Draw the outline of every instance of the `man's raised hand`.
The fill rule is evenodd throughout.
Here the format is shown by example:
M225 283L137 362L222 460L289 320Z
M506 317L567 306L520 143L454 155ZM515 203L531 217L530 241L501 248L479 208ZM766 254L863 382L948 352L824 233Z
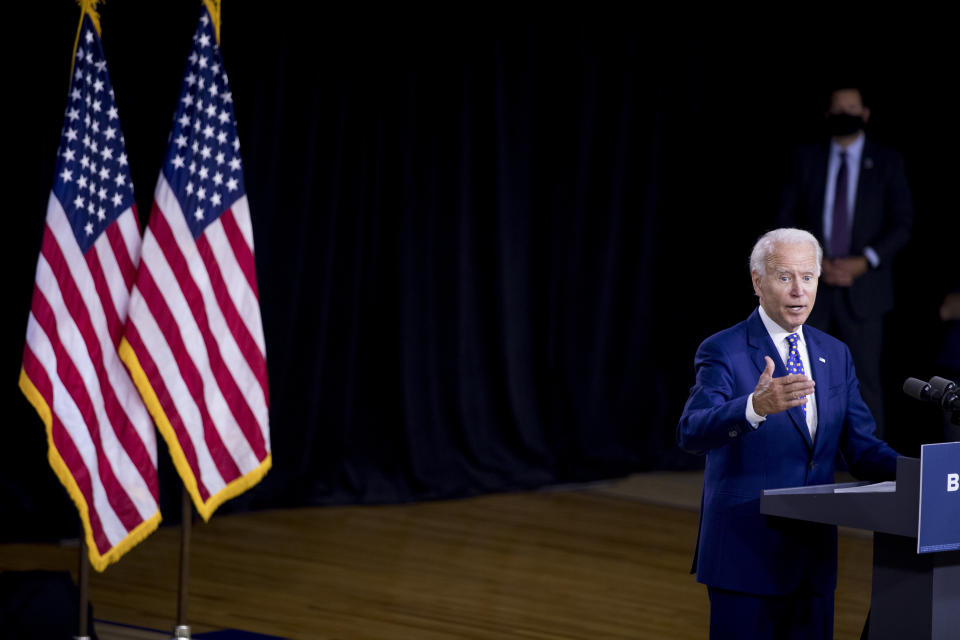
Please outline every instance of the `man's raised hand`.
M773 379L774 363L770 356L765 356L766 366L759 378L753 394L753 409L758 415L763 416L783 411L806 403L808 395L813 393L815 382L805 375L793 374Z

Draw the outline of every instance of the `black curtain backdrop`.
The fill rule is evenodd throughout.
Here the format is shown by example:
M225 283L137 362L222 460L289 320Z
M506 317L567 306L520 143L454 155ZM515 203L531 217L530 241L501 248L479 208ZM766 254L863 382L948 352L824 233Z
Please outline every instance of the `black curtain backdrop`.
M837 46L828 25L760 35L751 27L663 20L640 11L588 5L559 9L526 5L435 8L403 6L326 7L310 15L254 3L224 2L221 43L233 91L252 213L271 390L272 470L257 487L221 508L220 512L305 505L398 503L612 478L640 470L697 468L703 459L681 453L674 444L674 429L693 378L692 355L703 338L744 318L755 305L746 265L751 243L770 226L791 148L819 136L825 86L838 75L867 83L873 114L868 134L904 152L917 211L914 240L898 261L898 307L888 318L884 372L888 387L889 439L907 455L939 437L937 415L902 398L897 388L906 376L930 377L943 333L935 312L958 270L953 68L956 56L949 39L861 28ZM42 424L16 386L38 250L64 109L71 53L79 11L67 0L17 7L8 28L5 100L7 231L3 236L8 298L2 356L4 465L0 466L0 541L76 535L76 513L49 467ZM146 222L200 2L145 3L116 0L101 7L103 40L126 139L141 220ZM176 522L179 487L162 440L159 445L164 518Z

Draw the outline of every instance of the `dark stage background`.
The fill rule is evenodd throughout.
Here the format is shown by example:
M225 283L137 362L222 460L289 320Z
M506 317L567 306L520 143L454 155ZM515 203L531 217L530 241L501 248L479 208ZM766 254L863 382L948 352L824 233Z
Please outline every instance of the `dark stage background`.
M614 477L641 470L696 468L703 460L678 451L673 431L693 379L692 354L703 338L746 317L755 305L746 265L751 243L770 226L792 146L818 137L824 86L839 72L867 83L873 114L868 134L904 153L917 212L913 241L898 262L898 305L887 321L888 438L905 454L939 437L938 414L903 397L898 388L905 376L931 377L942 334L936 308L958 275L953 49L950 39L860 28L837 45L828 26L805 29L803 35L665 21L640 12L593 5L549 10L520 5L438 11L421 7L327 7L310 17L257 3L225 2L221 43L233 90L253 220L271 389L273 469L258 486L220 511L313 504L384 503L446 498ZM63 113L78 8L65 0L10 7L4 82L7 225L2 236L7 285L6 336L2 342L3 463L0 467L0 541L76 535L76 513L46 462L44 427L16 387L32 284ZM200 2L146 3L116 0L101 8L103 40L122 121L142 222L149 210ZM179 488L161 440L160 452L164 518L176 522Z

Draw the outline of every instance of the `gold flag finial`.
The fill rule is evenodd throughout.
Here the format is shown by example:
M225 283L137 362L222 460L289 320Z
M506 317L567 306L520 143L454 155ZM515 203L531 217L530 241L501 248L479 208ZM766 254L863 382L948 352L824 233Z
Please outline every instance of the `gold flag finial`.
M221 0L202 0L208 11L212 20L216 38L218 43L220 42L220 22Z

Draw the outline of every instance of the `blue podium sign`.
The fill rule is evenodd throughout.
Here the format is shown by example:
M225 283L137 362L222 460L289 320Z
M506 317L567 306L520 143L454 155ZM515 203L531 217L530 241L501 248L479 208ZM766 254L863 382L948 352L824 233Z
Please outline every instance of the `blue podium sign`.
M960 550L960 442L921 445L921 462L917 553L928 553Z

